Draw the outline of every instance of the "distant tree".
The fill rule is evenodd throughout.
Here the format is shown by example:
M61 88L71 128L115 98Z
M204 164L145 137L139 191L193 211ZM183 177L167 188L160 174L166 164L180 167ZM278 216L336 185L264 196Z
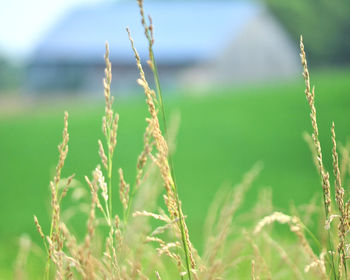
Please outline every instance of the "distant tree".
M22 72L20 68L11 63L6 59L4 57L0 56L0 90L6 90L18 88L20 84L20 81Z
M309 50L313 54L309 57L317 64L350 64L350 0L295 0L291 1L271 0L264 0L270 9L296 40L302 33Z

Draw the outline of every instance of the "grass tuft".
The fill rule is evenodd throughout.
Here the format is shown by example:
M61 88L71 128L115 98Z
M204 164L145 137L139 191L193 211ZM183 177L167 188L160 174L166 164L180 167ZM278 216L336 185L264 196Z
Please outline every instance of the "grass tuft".
M175 176L175 170L169 146L175 140L167 125L164 102L153 48L155 43L152 17L146 18L142 0L138 0L142 24L149 47L149 66L153 72L156 90L152 89L146 79L140 57L136 49L129 28L127 31L140 75L136 82L143 88L148 111L142 149L137 159L135 177L133 182L121 166L114 175L115 150L118 141L119 114L114 112L111 92L112 66L109 57L109 48L106 42L104 87L105 107L102 123L103 140L97 139L97 149L102 164L93 168L91 176L84 176L90 195L89 203L78 202L79 206L86 211L86 227L83 239L74 232L64 214L63 200L68 196L76 197L80 187L73 175L63 179L62 173L68 153L69 136L68 127L68 112L64 114L62 141L58 148L59 156L54 175L50 183L51 199L51 211L50 228L48 232L40 224L38 218L34 216L35 226L43 242L46 255L45 279L147 279L233 279L251 276L252 279L284 279L289 277L300 279L348 279L347 270L350 222L349 213L350 200L346 200L346 179L350 172L349 145L339 146L340 158L338 152L334 121L331 126L332 160L334 180L334 196L329 174L326 169L321 148L315 101L315 88L311 89L309 72L302 36L300 40L301 59L307 101L310 108L312 135L305 133L304 137L309 146L321 180L324 211L323 215L316 203L309 203L305 209L294 208L292 216L273 209L271 194L265 191L253 212L240 214L238 210L255 179L261 171L263 165L258 163L244 176L241 183L233 189L220 191L210 208L206 223L204 252L198 252L191 241L186 217L184 213ZM18 279L25 277L25 265L32 244L27 237L23 236L16 264L15 275ZM314 211L321 219L322 228L315 234L309 227ZM119 197L114 191L119 180ZM287 225L289 232L284 232L280 225ZM113 205L115 195L119 200L119 205ZM243 226L239 224L239 219L248 220ZM163 197L163 203L158 203L159 197ZM285 234L275 234L277 229Z

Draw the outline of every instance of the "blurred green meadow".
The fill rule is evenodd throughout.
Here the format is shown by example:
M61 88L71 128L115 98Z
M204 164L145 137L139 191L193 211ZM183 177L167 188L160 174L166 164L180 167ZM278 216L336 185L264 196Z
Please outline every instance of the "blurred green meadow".
M223 185L234 185L240 182L243 175L258 161L263 162L264 169L247 194L240 211L247 212L255 205L259 189L270 187L273 193L273 202L276 210L288 210L292 203L299 205L309 202L315 195L321 198L321 185L309 149L302 136L304 131L310 132L309 108L304 96L304 83L301 75L298 81L233 89L214 89L194 94L186 91L164 96L169 120L174 112L180 112L181 120L176 142L174 161L177 182L192 241L197 248L202 249L202 229L207 210L217 190ZM11 278L14 261L16 257L19 237L26 232L40 248L41 242L33 221L33 214L37 216L44 230L48 232L50 199L49 182L54 173L58 155L57 146L61 140L64 110L68 110L70 139L68 156L63 172L64 178L75 173L78 180L84 183L84 176L89 175L99 162L97 139L102 138L101 119L104 112L102 89L99 102L71 102L67 105L63 102L50 102L48 107L39 106L14 114L0 114L0 179L0 277ZM331 171L331 121L335 122L338 142L345 144L350 138L350 69L311 72L311 81L316 87L316 103L322 148L327 168ZM123 167L126 179L131 185L134 181L136 159L142 148L147 111L141 88L138 93L139 97L118 99L118 93L113 93L116 97L115 108L120 115L117 150L115 154L114 170ZM85 221L78 216L76 232L85 232ZM117 178L115 178L114 204L118 203ZM75 204L68 197L64 207ZM31 273L37 273L34 265Z

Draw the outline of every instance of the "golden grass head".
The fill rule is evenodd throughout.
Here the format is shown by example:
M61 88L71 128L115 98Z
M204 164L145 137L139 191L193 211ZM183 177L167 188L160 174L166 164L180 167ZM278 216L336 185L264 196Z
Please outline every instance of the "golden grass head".
M119 195L123 212L121 218L112 209L112 182L116 181L113 174L113 156L117 143L117 133L119 121L119 115L113 111L113 98L111 94L112 66L109 56L109 46L106 42L105 62L106 66L103 82L105 102L105 115L102 121L102 128L105 138L105 143L98 139L98 151L104 170L98 165L93 172L92 179L85 177L91 193L91 205L88 213L87 232L82 243L68 229L61 219L61 199L68 193L68 187L74 176L69 177L65 188L60 192L61 173L68 151L69 134L68 129L68 112L65 113L62 143L58 146L59 158L55 176L50 184L51 192L52 217L50 233L45 235L35 215L34 220L36 228L45 245L48 255L48 263L53 262L57 279L72 278L78 275L85 279L147 279L151 276L161 279L159 271L166 275L168 267L163 267L159 256L168 256L177 266L179 277L191 279L224 279L234 257L233 249L244 245L240 239L238 246L232 242L231 237L235 225L232 221L237 209L243 201L245 193L261 169L261 164L257 164L221 205L215 208L215 214L209 224L213 231L209 234L208 250L202 260L191 242L186 220L179 197L166 135L166 125L162 130L159 121L158 112L162 112L165 124L165 118L157 71L152 48L154 44L154 29L151 17L146 21L142 0L138 0L142 24L149 43L150 57L149 63L155 76L157 91L152 90L146 79L141 62L129 29L127 31L140 75L136 82L144 89L149 116L146 120L147 125L144 137L144 147L137 161L135 185L129 184L125 181L123 169L119 168ZM350 202L345 203L337 150L334 124L332 125L333 159L333 167L335 178L336 199L339 215L332 214L329 175L323 163L314 99L316 90L311 90L309 73L303 41L301 36L300 41L300 54L306 88L305 93L310 109L310 116L313 134L306 137L312 148L321 179L326 213L326 223L329 234L333 218L339 218L338 231L339 242L337 252L331 250L332 255L338 253L340 257L338 272L339 277L346 268L347 254L346 235L349 229L349 212ZM253 236L243 233L245 240L249 240L253 247L256 260L251 260L251 273L253 279L259 279L259 271L265 271L266 278L271 278L271 274L253 238L257 239L265 227L274 223L286 224L296 237L308 261L304 271L315 270L322 278L327 279L326 263L329 253L316 254L305 235L306 227L297 216L287 215L281 212L275 212L259 220L252 232ZM168 213L161 210L155 213L154 208L148 211L134 205L134 198L140 186L145 182L146 166L149 159L150 165L156 169L164 187L164 199ZM278 251L282 259L293 271L297 279L303 276L284 248L265 233L264 240ZM155 228L138 224L137 220L149 220L153 217L160 225ZM107 228L98 246L96 246L100 224ZM144 265L145 260L153 266L150 273ZM46 266L47 279L50 279L50 265ZM149 243L157 243L156 251ZM99 209L101 213L95 213L95 208Z
M310 85L310 78L306 56L304 48L303 39L301 35L300 40L300 52L301 62L303 66L303 75L305 82L306 89L305 90L306 97L310 107L310 117L313 130L312 138L313 138L315 148L316 152L316 157L319 171L321 175L322 186L323 192L325 209L326 215L326 220L331 212L331 202L330 189L329 176L328 172L324 169L323 159L319 137L319 132L317 122L317 115L315 106L314 102L315 96L315 88L313 88L311 92Z

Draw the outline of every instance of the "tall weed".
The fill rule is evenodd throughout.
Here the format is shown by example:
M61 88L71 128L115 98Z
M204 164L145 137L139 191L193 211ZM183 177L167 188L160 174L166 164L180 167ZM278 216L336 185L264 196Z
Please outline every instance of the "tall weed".
M302 37L300 43L301 59L306 87L305 93L311 112L312 136L306 134L305 138L308 142L319 174L322 188L324 209L324 227L320 233L314 234L306 227L314 210L319 211L313 202L304 209L294 209L295 215L289 215L272 210L271 194L265 190L253 211L244 217L256 222L256 226L241 227L234 221L245 194L262 168L259 162L243 177L243 181L232 190L220 191L210 207L206 223L204 252L200 255L192 244L179 196L174 167L168 143L173 142L167 124L164 103L153 47L155 43L151 16L146 19L142 0L138 0L142 24L149 47L149 66L153 73L156 91L152 89L146 79L140 57L134 45L131 30L127 31L140 75L137 82L143 89L148 110L143 148L137 160L134 182L125 176L121 167L117 174L113 174L113 161L117 144L119 115L114 112L111 93L112 67L109 57L109 48L106 42L104 87L105 113L102 119L103 140L97 140L101 162L85 179L91 195L86 233L83 239L77 238L66 224L62 214L62 201L74 186L74 174L63 180L62 173L69 146L68 113L65 113L62 141L58 148L59 157L54 178L50 181L51 199L51 225L48 233L44 232L38 220L34 217L35 225L42 239L47 256L45 271L45 279L156 279L229 279L247 277L254 279L305 279L348 279L348 261L349 201L345 200L344 189L342 183L349 172L349 148L341 147L341 160L339 160L334 122L331 129L335 199L332 199L330 177L324 166L317 122L315 103L315 89L310 87L310 79ZM267 227L274 223L286 225L295 238L283 238ZM18 262L18 275L22 275L23 258L28 254L25 241ZM119 178L120 211L116 211L112 201L117 189L116 184ZM161 193L164 201L163 207L156 205L157 198Z

